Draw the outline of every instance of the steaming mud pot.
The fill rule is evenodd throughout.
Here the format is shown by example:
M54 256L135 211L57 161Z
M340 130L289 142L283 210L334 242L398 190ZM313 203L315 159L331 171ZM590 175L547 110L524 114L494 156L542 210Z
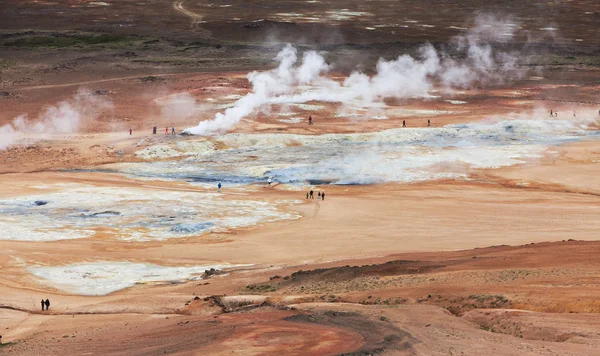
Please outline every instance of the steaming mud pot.
M109 231L108 235L115 239L131 241L151 241L202 235L209 232L223 232L231 229L251 226L268 222L300 218L298 214L284 211L282 207L296 203L292 201L278 201L273 203L248 199L227 199L217 193L168 191L152 189L105 187L78 184L41 186L53 191L46 194L30 195L0 200L0 223L5 227L0 239L23 241L49 241L93 237L98 229Z
M213 269L218 270L249 265L230 265L224 264L187 267L173 267L150 264L125 262L98 261L89 263L81 263L64 266L45 267L29 267L28 271L40 278L40 282L68 293L83 295L104 295L140 284L179 283L188 280L200 280L203 273L207 270Z

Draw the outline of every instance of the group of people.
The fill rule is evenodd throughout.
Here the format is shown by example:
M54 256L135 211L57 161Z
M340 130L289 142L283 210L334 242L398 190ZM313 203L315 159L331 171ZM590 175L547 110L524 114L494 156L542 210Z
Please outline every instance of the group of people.
M558 112L553 110L550 110L550 117L556 117L558 116ZM576 111L573 111L573 117L577 117L576 115ZM599 115L600 117L600 109L598 113Z
M313 121L312 116L309 116L308 121L308 125L313 125ZM406 122L406 120L403 120L402 125L402 127L407 127ZM431 125L431 121L429 118L427 121L427 126L430 127Z
M41 301L41 303L42 311L47 310L45 311L49 310L50 304L50 303L49 299L44 300L43 298Z
M314 192L315 191L311 190L310 191L306 193L306 199L314 199ZM325 192L318 192L318 199L323 200L325 199Z
M550 110L550 117L556 117L558 116L558 112L553 110ZM577 117L576 115L576 111L573 111L573 117ZM600 116L600 112L599 110L599 114Z
M314 199L314 192L315 191L311 190L310 191L306 193L306 199ZM317 198L320 200L324 200L325 198L325 192L317 192ZM218 192L220 192L222 187L222 185L220 181L217 186ZM270 186L272 183L272 179L270 178L268 178L268 185Z
M176 133L174 126L172 126L171 129L171 134L173 135L177 134ZM152 134L157 134L157 126L155 126L154 125ZM169 133L169 129L167 126L165 129L165 135L168 135ZM132 130L130 127L129 134L130 135L132 135Z
M171 134L174 135L176 134L174 126L172 126L171 129ZM163 134L168 135L169 133L169 128L167 127L165 127L165 133ZM153 128L153 134L156 134L157 132L157 128L155 125Z
M402 127L407 127L406 122L406 120L403 120L402 125ZM431 121L429 118L427 121L427 126L430 127L431 125Z

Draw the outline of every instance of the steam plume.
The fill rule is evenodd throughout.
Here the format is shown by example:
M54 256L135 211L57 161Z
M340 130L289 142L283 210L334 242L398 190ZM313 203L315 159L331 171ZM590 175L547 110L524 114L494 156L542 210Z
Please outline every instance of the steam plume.
M29 119L27 114L20 115L11 122L0 127L0 149L4 149L14 143L20 138L28 134L44 134L67 133L77 132L85 120L94 120L104 111L112 108L112 103L108 100L94 95L88 91L80 89L71 99L57 103L55 106L50 106L44 109L42 113L34 120Z
M467 87L477 83L483 85L500 82L505 78L512 78L520 74L516 67L517 56L504 52L496 53L489 43L508 41L514 36L514 25L489 16L477 17L472 29L465 35L454 38L454 50L464 55L463 59L459 61L427 44L420 48L418 57L414 58L408 55L401 55L397 59L389 61L382 59L378 61L375 75L369 76L360 72L354 72L341 83L323 76L330 68L323 57L315 51L304 52L302 62L296 67L298 59L297 50L288 43L275 58L279 63L278 68L269 71L249 73L248 79L252 85L252 91L222 113L217 113L214 119L200 122L198 126L183 131L190 134L208 135L228 130L244 118L262 107L272 104L303 103L313 101L346 103L357 102L364 106L369 106L386 98L427 97L429 89L436 83L449 87ZM310 85L315 88L307 90L301 85Z

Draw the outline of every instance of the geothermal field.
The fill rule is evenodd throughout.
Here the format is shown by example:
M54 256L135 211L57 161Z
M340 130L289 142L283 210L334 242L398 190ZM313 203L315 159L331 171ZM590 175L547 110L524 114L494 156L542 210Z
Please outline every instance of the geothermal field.
M600 339L600 5L599 1L371 1L107 0L24 1L4 0L0 8L0 355L599 355Z

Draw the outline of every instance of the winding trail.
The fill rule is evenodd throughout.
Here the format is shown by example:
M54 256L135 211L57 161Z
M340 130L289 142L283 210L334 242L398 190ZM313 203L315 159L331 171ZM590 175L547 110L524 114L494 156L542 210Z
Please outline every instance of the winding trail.
M191 18L191 23L190 28L194 28L198 27L198 24L202 22L203 15L194 12L187 9L183 6L185 0L177 0L172 3L174 4L173 5L174 9Z

